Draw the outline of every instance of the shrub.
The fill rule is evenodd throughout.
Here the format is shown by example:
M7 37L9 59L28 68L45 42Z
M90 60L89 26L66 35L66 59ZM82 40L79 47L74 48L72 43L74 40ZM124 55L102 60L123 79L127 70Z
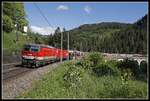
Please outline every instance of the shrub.
M116 75L120 75L121 73L118 68L119 62L120 61L114 60L110 60L106 62L111 68L115 73Z
M137 61L135 60L129 60L128 58L126 59L125 59L118 64L118 68L122 71L127 69L131 69L131 71L132 71L134 76L137 77L139 76L140 72L141 72Z
M72 65L68 66L69 69L67 71L64 75L63 78L65 82L65 85L67 88L70 87L68 88L73 87L77 87L80 82L82 78L82 76L83 72L82 74L83 71L81 67L78 67L74 65Z
M115 60L111 60L107 61L107 64L111 65L113 67L118 67L119 61Z
M104 92L98 91L101 92L101 95L98 96L103 96L105 98L146 98L147 94L147 84L143 82L131 80L129 79L127 79L127 81L122 80L119 78L118 77L114 78L115 77L110 78L108 75L105 79L104 83L103 81L104 85L104 89L106 89L102 91ZM125 77L127 77L126 75Z
M95 67L98 63L102 62L103 58L101 54L97 52L92 52L94 53L89 54L89 56L88 56L90 61L92 62L92 66Z
M121 74L122 85L123 84L127 84L129 80L133 79L132 78L132 74L133 75L131 71L131 69L124 69Z
M7 32L11 32L14 28L14 26L12 20L9 16L5 15L4 14L2 18L3 22L3 30Z
M91 53L81 59L81 61L80 61L83 68L88 69L93 68L91 67L95 67L104 60L103 59L103 58L101 54L96 52L92 52L94 53Z
M87 57L83 57L81 60L81 66L85 69L90 69L91 65L91 62L89 58Z
M141 61L140 66L141 72L147 76L147 62L145 61Z
M98 76L111 75L118 75L119 74L119 70L117 68L113 67L106 63L102 63L97 66L98 67L93 68L93 72Z

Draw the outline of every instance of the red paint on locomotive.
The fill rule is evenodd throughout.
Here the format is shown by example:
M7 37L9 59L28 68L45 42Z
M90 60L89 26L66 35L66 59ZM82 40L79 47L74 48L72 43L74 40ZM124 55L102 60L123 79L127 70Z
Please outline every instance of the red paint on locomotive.
M38 64L45 63L53 61L57 61L60 60L61 56L61 49L56 48L46 45L29 44L28 44L27 44L22 51L22 63L25 64L29 63L30 62L35 65ZM63 59L67 59L68 55L69 57L69 52L66 50L62 50L62 57Z

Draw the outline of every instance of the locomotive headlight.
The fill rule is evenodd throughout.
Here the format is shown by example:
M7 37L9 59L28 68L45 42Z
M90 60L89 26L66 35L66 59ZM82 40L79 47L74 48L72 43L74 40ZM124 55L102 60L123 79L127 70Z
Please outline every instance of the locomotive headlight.
M23 55L25 56L21 56L25 59L34 59L34 57L33 56L29 56Z
M43 57L35 57L36 60L43 60Z

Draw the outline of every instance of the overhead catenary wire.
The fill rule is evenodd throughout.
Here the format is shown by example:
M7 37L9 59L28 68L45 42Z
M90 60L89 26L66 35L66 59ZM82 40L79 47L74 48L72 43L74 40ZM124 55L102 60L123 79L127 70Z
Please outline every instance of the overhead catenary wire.
M42 11L38 6L36 3L33 3L42 16L48 24L50 26L53 28L54 28L49 22L48 20Z
M41 10L36 3L33 3L37 9L38 9L40 13L48 24L49 26L53 27L49 22L45 15L44 14Z
M45 20L48 24L50 26L53 28L53 27L49 22L45 15L44 14L41 10L36 3L33 3L39 11L42 16L43 16ZM63 33L61 31L61 57L60 61L62 62L62 53L63 45L62 47L63 44L63 40L62 42L63 38Z

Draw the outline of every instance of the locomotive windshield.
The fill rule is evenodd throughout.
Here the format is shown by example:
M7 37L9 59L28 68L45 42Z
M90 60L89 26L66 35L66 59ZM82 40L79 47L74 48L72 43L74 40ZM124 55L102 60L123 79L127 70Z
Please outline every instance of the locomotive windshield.
M24 48L25 52L26 51L38 52L40 48L39 46L31 45L25 45Z

